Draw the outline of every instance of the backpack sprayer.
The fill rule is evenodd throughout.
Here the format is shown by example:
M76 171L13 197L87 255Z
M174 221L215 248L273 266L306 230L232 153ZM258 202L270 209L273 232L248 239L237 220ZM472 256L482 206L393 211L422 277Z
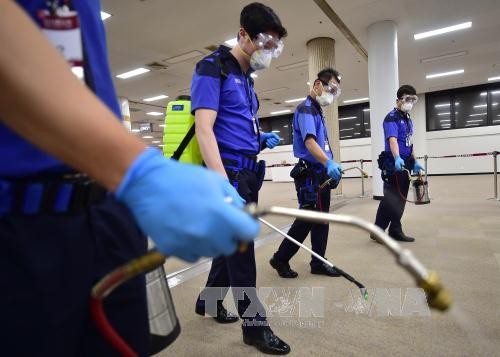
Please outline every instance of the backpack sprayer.
M396 184L397 189L402 199L410 203L413 203L417 205L428 204L430 203L430 200L428 192L428 181L424 180L424 178L420 172L416 178L412 178L409 170L403 169L404 172L408 174L408 179L413 190L414 201L411 201L404 197L401 192L398 178L397 173L394 173L394 177Z
M248 213L265 224L277 230L277 228L264 221L261 217L267 215L274 215L292 217L318 223L333 222L358 227L372 234L376 240L388 249L394 256L399 265L415 278L416 284L425 291L429 306L440 311L445 311L452 305L452 299L450 294L441 283L436 272L429 272L425 267L413 254L410 250L402 247L382 230L373 224L353 216L333 214L315 211L272 206L266 207L259 207L254 204L249 204L244 208ZM152 271L162 266L165 262L166 257L154 249L146 254L116 269L101 279L93 288L91 294L91 314L98 328L106 339L125 357L133 357L138 355L118 334L113 328L107 319L103 307L103 299L111 293L114 289L135 276ZM364 298L367 291L363 285L359 286ZM323 260L327 265L334 266L327 261ZM301 248L307 248L301 244ZM306 249L312 254L312 250ZM176 313L172 308L171 312ZM168 293L168 283L166 287Z

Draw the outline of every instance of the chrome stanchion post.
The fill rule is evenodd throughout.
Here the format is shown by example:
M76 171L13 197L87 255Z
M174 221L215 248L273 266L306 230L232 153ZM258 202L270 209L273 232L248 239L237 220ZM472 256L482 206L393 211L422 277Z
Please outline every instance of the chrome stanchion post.
M427 177L428 165L428 155L426 155L428 154L424 155L424 168L425 172L424 177L425 181L427 181Z
M360 159L360 163L361 173L360 171L361 177L361 194L360 198L364 198L365 196L364 179L364 169L363 165L364 161L363 159Z
M498 193L498 172L497 161L498 151L494 151L493 153L494 167L494 199L499 200Z
M493 157L493 184L494 186L493 191L494 195L491 199L490 197L489 200L495 200L499 201L500 200L498 196L498 170L497 157L499 153L498 151L494 151L491 153Z

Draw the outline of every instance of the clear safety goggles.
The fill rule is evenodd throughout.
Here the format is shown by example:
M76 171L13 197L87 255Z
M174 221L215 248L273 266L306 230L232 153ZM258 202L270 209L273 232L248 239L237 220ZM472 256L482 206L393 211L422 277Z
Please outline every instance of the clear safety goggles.
M411 103L415 104L418 100L418 96L414 95L405 95L399 99L401 101L407 103Z
M339 85L332 83L325 83L320 80L321 83L323 87L323 90L334 95L340 95L341 90Z
M256 38L256 39L252 41L256 48L270 53L273 58L279 57L283 51L284 45L282 40L271 35L264 33L259 33Z

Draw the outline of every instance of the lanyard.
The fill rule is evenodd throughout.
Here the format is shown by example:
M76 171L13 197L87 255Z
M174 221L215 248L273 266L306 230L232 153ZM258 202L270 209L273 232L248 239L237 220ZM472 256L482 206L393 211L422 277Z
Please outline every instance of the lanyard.
M330 144L328 134L326 123L322 110L321 112L321 119L323 126L324 134L326 139L327 145L328 143L329 150L333 159L333 154L332 147Z
M244 75L243 70L241 72L242 74L245 78L245 89L247 97L249 107L252 118L252 123L254 130L254 132L257 136L257 141L260 146L260 136L259 123L257 118L254 112L253 103L253 95L251 90L251 86L249 81L248 76Z

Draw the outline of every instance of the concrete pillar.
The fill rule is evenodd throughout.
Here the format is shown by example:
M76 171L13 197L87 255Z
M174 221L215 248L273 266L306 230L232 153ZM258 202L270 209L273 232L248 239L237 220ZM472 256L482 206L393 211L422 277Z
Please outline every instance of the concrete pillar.
M123 97L118 97L119 101L121 112L123 119L123 124L130 132L131 128L131 121L129 103L128 99Z
M312 86L319 72L323 69L327 67L335 68L335 40L327 37L320 37L312 39L307 42L309 74L309 80ZM337 101L335 103L327 107L323 107L324 116L326 121L327 130L332 152L336 162L341 162L339 135L338 106ZM342 194L342 180L334 193L335 194Z
M377 162L378 156L385 146L383 128L383 121L388 112L392 110L396 104L396 94L399 87L398 55L397 36L397 31L396 24L392 21L383 21L372 24L368 28L368 62L369 84L370 108L370 121L372 146L373 186L373 197L379 199L383 196L383 184Z

